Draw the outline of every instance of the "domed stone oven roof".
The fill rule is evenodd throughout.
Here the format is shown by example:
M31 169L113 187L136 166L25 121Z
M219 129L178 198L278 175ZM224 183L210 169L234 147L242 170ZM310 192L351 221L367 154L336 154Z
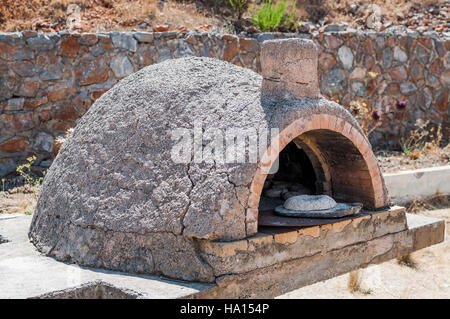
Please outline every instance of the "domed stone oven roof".
M368 178L374 181L360 197L367 207L381 207L387 203L387 197L376 162L367 141L353 117L339 105L321 98L309 98L285 100L261 94L262 77L256 73L218 60L194 57L167 61L147 67L121 81L95 102L78 124L70 138L62 147L45 178L33 218L29 236L39 250L60 260L72 261L85 265L141 273L162 274L169 277L208 282L214 281L214 271L198 255L196 245L199 240L233 240L247 237L257 233L257 207L265 175L261 168L261 160L254 163L225 163L215 160L198 162L190 155L189 161L180 163L173 160L174 145L178 142L173 133L182 128L194 138L195 123L201 123L205 135L209 127L225 131L230 128L253 129L279 128L280 133L269 142L278 141L281 147L303 132L315 129L332 127L355 144L355 149L361 150L361 163L366 163ZM317 148L326 148L327 136L315 140ZM266 151L265 156L271 164L277 155ZM322 161L328 155L324 152L316 157ZM333 173L325 170L324 177Z

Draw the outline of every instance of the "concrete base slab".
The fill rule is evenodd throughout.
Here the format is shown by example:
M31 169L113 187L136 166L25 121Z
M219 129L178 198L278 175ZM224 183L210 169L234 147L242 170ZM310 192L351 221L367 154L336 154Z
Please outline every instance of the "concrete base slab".
M63 295L76 296L74 287L91 288L91 298L99 297L99 289L109 292L115 298L123 298L124 296L140 298L183 298L211 287L214 285L199 283L188 283L152 276L137 275L78 266L73 264L59 262L52 258L41 255L29 241L27 235L32 216L21 215L11 216L0 219L0 234L9 241L0 245L0 298L29 298L52 293L43 297ZM109 296L106 292L103 296ZM116 293L112 294L115 289Z
M255 253L255 261L242 260L240 268L228 268L229 272L220 276L215 285L171 280L154 276L144 276L90 268L59 262L52 258L41 255L28 240L27 234L31 216L21 215L0 218L0 235L9 241L0 244L0 298L195 298L271 298L307 285L330 278L373 263L379 263L443 241L444 235L444 221L437 219L415 215L405 214L402 208L396 208L385 212L379 216L366 217L360 221L348 222L344 225L337 223L321 229L296 229L297 242L300 238L310 251L306 254L292 242L293 230L276 231L271 229L247 239L265 246L270 238L273 247L297 247L296 249L280 249L277 254L262 256ZM376 225L363 240L363 231L348 239L346 243L339 239L339 232L358 223L357 229L364 226L364 219L367 223L365 230L371 229L369 224ZM246 252L251 247L246 240L247 248L236 246L236 242L221 244L223 257L235 256ZM325 237L330 244L335 239L335 245L322 245ZM252 270L245 270L245 264L251 265Z
M383 174L384 180L390 196L393 203L401 205L417 200L422 200L439 195L450 195L450 165L445 166L434 167L408 171L402 171L397 173L387 174Z

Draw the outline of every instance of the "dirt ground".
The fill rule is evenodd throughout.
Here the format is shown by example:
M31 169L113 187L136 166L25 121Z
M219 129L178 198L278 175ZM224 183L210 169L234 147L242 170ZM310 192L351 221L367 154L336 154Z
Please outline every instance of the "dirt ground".
M446 236L444 242L418 251L411 255L416 265L415 269L399 264L396 259L377 265L371 266L365 269L359 270L361 288L358 292L350 293L348 286L350 274L346 274L296 290L278 297L282 299L319 299L323 298L340 299L409 299L422 298L427 299L450 298L450 208L441 209L418 212L422 215L445 219L446 223Z
M20 0L0 0L0 30L5 31L33 30L47 32L66 30L83 32L140 29L158 31L185 31L189 30L208 31L214 29L221 32L235 32L239 30L229 26L235 22L236 14L227 1L197 0ZM355 28L375 28L381 30L394 25L404 26L412 30L448 32L448 2L444 0L344 0L340 1L330 0L296 0L295 18L300 19L302 23L313 22L315 26L310 30L315 30L328 24L344 22ZM243 26L259 8L261 1L247 1L248 9L243 15L243 20L237 24ZM368 20L377 22L372 27ZM287 0L291 6L295 0Z
M0 214L10 214L17 213L32 214L33 211L36 204L37 194L33 193L28 186L23 186L12 189L8 191L0 191Z
M419 157L415 159L409 158L398 151L379 151L375 152L376 157L381 169L383 173L394 173L399 171L412 170L431 167L450 165L450 143L446 147L437 149L432 152L430 152L425 155L418 153Z

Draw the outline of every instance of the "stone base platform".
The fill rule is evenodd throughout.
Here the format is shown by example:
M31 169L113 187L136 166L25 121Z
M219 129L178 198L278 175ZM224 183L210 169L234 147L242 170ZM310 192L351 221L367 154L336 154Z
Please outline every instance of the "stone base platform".
M247 239L231 242L220 242L198 241L197 248L204 260L214 269L217 279L216 284L208 284L176 281L155 276L145 276L77 266L56 261L52 258L40 255L28 241L27 233L31 217L26 215L0 216L0 234L3 238L0 242L0 298L205 298L271 298L313 283L325 280L368 265L383 262L441 242L444 238L445 225L443 220L416 215L406 214L404 208L393 207L379 212L364 212L332 224L302 228L274 228L260 227L258 234Z

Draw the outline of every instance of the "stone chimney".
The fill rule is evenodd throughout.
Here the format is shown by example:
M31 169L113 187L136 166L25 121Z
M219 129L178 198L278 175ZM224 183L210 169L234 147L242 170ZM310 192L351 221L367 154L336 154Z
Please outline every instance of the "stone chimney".
M263 80L262 85L262 94L274 96L285 99L312 98L318 98L320 94L317 69L318 63L318 51L316 46L312 40L294 38L292 39L272 40L263 42L260 57Z

